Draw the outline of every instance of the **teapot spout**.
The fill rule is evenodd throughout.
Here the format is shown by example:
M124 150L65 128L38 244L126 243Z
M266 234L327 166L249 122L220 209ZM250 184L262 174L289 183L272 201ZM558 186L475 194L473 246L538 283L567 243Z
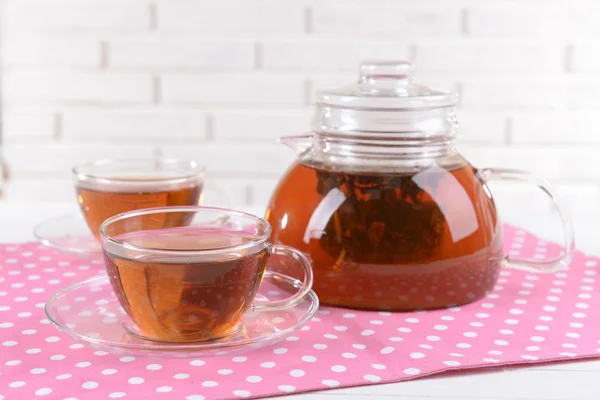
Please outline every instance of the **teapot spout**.
M278 138L278 142L283 144L290 148L298 155L304 154L308 150L312 147L313 144L312 139L312 135L296 135L294 136L286 136Z

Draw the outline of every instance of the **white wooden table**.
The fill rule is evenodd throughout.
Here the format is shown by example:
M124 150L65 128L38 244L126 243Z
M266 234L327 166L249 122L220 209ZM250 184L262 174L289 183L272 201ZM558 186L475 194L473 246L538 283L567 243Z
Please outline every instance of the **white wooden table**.
M456 400L460 399L509 400L600 400L600 360L555 363L525 367L500 368L457 373L453 372L406 382L339 389L282 397L281 398L303 398L311 400L335 400L347 398L356 399L366 398L384 400L394 399L409 400ZM0 204L0 242L16 242L34 240L31 232L34 225L43 219L62 214L78 211L76 204L45 203L19 204ZM589 210L573 210L577 247L586 253L600 256L600 249L597 230L600 220L600 212L595 214ZM526 212L519 213L512 210L500 210L505 221L522 226L550 240L557 240L561 237L557 226L543 216ZM246 208L247 211L262 215L261 208Z

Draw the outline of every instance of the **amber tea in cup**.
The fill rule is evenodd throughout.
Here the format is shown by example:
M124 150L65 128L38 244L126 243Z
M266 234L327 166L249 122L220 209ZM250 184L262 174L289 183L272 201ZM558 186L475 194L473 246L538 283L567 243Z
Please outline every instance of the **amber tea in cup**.
M131 160L127 161L105 160L80 165L73 167L73 177L79 204L85 219L93 234L99 239L99 225L108 218L124 212L146 208L169 206L199 205L203 189L203 178L204 168L193 162L168 159L149 159L147 160Z
M174 342L192 342L221 339L235 332L245 312L278 309L292 307L312 288L312 272L309 261L297 250L284 246L272 246L269 241L271 227L265 220L249 214L227 209L197 206L193 207L164 207L128 212L108 219L100 227L104 259L111 284L120 303L135 325L136 329L129 329L130 333L151 340ZM267 260L271 254L293 257L302 263L305 273L299 291L287 299L252 304L267 267ZM162 223L165 219L173 222L167 229Z

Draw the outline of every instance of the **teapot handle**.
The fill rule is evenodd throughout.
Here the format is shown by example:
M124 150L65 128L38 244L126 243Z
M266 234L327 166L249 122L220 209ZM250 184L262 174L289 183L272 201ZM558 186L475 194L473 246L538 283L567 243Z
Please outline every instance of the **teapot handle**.
M566 209L558 204L557 198L549 182L543 178L520 170L496 168L486 168L479 170L481 178L485 181L494 180L518 180L530 183L538 187L546 193L551 199L561 219L564 237L564 249L561 255L549 260L522 259L507 255L504 260L504 265L511 268L540 272L554 272L568 266L571 260L573 251L575 247L572 221Z

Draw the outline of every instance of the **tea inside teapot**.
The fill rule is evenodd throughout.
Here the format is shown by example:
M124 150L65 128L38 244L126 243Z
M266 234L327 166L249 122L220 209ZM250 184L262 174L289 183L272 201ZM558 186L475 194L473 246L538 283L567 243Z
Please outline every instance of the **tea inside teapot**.
M496 282L502 258L502 237L493 201L486 193L473 168L466 162L452 169L433 167L412 174L358 173L329 170L299 163L290 171L273 196L267 217L273 226L272 240L301 249L311 257L315 276L314 288L323 303L368 309L410 309L440 307L464 303L481 297L491 290Z

